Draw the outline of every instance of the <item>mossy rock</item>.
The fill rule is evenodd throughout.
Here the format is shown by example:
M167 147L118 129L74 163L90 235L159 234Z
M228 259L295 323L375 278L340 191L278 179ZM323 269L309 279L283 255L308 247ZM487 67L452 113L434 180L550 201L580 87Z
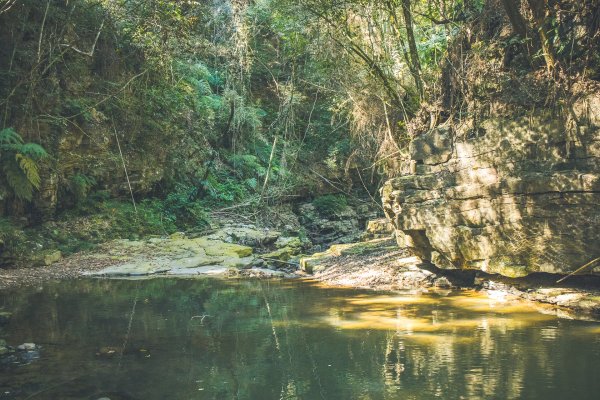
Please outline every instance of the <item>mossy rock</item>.
M261 257L267 261L271 261L275 260L280 261L287 261L294 255L298 254L298 249L288 247L284 247L262 255Z
M332 254L329 250L324 252L316 253L310 256L300 258L299 263L301 269L307 273L311 274L319 272L326 269L326 265L327 261L337 256L334 254Z
M62 259L62 253L57 250L45 250L37 251L33 250L30 254L25 256L22 261L28 261L29 264L35 267L48 266Z
M394 242L389 239L376 239L370 241L345 244L339 244L333 245L327 250L323 252L317 253L307 257L302 257L300 260L300 268L307 273L315 273L324 270L326 267L327 262L333 258L348 255L362 255L386 249L392 250L397 248L394 243Z
M4 355L10 352L10 350L7 345L6 341L4 339L0 339L0 356Z
M213 256L228 256L247 257L253 255L253 250L251 247L230 243L226 243L221 241L213 240L208 240L204 238L200 238L198 239L194 239L195 243L203 247L206 254Z
M278 231L266 229L260 229L253 226L227 226L205 237L207 239L243 245L256 246L263 246L272 244L278 240L281 235Z
M48 253L44 256L44 264L48 266L53 264L61 260L62 259L62 255L61 251L56 250Z
M262 259L263 258L268 261L272 261L275 260L287 262L294 256L299 255L304 245L301 239L297 237L280 237L275 243L276 250L262 255Z
M286 248L301 248L305 245L299 237L291 236L293 237L280 237L275 241L274 246L279 249Z
M90 275L113 276L146 276L166 272L170 269L162 263L155 261L143 261L141 262L136 262L118 265L102 269L102 270L91 273Z
M517 278L524 277L535 271L525 265L510 264L502 262L496 263L492 261L488 267L486 272L491 273L496 273L511 278Z
M252 248L245 246L214 240L210 240L205 237L194 239L187 239L179 237L172 239L152 239L145 242L127 241L114 241L109 251L105 258L125 260L127 261L92 273L89 275L112 276L146 276L190 269L189 275L199 274L205 266L218 266L226 269L235 268L247 268L256 263ZM183 273L175 273L180 276Z

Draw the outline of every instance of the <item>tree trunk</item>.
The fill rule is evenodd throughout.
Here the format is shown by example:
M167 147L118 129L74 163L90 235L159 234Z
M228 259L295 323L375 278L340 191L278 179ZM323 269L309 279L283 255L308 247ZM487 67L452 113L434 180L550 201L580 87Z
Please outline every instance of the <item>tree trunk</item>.
M542 51L548 72L552 73L556 66L556 62L553 48L552 48L548 26L548 16L546 4L548 0L527 0L533 16L534 24L539 36Z
M502 4L508 17L514 31L517 35L524 39L528 38L528 33L526 20L524 18L521 14L519 9L520 7L520 0L502 0Z
M521 0L501 0L504 9L512 26L514 32L526 42L523 47L523 51L527 53L529 59L531 60L533 55L535 54L540 47L539 41L537 40L537 36L531 34L527 22L520 12Z
M223 131L221 139L221 146L226 149L232 149L234 140L234 134L232 130L232 125L235 113L235 103L233 99L230 99L229 102L230 107L230 111L227 123Z
M422 99L423 95L423 84L420 75L421 68L414 34L413 27L412 16L410 6L410 0L402 0L402 10L406 28L408 44L409 44L409 52L411 61L410 69L416 84L419 95Z

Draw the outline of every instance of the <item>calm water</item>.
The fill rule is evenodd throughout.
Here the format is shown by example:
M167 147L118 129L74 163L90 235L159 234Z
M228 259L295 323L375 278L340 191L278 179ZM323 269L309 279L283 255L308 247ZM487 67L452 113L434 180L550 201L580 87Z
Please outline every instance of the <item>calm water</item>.
M528 306L457 292L419 295L324 288L312 283L290 282L161 279L141 281L111 281L89 280L51 284L42 288L0 293L0 308L14 313L8 325L0 329L0 336L13 346L30 341L42 346L37 360L0 363L0 399L157 399L328 399L578 399L600 399L600 324L567 320L540 313Z

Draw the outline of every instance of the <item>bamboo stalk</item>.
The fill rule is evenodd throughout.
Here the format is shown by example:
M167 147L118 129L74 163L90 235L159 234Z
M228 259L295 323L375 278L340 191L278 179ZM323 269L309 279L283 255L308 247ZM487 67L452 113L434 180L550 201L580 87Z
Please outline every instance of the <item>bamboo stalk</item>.
M114 120L113 122L113 127L116 140L120 156L124 170L131 197L131 198L136 216L137 214L137 208L129 177L129 176L124 158L121 148L117 133L116 128L114 125Z
M279 136L275 136L272 147L271 151L267 170L265 178L263 184L260 199L262 201L265 192L268 184L269 179L276 148L278 137Z
M555 282L558 283L559 283L576 274L586 269L594 264L599 261L600 261L600 257L596 258L579 268L573 272Z

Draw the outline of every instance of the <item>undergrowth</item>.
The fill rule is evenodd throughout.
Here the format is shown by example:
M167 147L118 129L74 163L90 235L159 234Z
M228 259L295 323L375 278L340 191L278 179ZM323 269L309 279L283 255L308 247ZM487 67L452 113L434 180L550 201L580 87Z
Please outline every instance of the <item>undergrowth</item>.
M194 200L193 191L188 188L167 195L165 199L146 199L134 206L130 201L107 199L107 193L100 191L93 193L75 208L62 213L55 220L33 227L23 226L19 219L0 218L0 266L35 266L43 263L43 255L57 250L66 255L95 248L98 244L114 239L137 239L150 236L166 236L178 231L201 231L209 225L209 216L207 207L202 201Z
M316 198L312 203L321 216L326 217L337 215L343 211L348 205L347 198L343 195L335 195L331 194L322 196Z

